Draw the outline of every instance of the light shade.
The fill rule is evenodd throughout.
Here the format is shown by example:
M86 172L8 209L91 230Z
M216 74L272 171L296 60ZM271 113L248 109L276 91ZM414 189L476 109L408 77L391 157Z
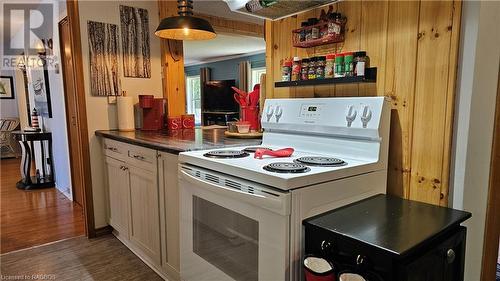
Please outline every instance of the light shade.
M161 38L179 40L207 40L215 38L216 34L213 28L209 22L203 19L192 16L176 16L174 17L169 17L162 19L156 31L155 30L155 35Z

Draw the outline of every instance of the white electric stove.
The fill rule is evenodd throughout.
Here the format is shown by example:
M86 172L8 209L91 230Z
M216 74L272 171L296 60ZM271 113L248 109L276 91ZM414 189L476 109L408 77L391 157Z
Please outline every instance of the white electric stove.
M295 150L291 157L254 159L255 147L235 147L224 149L185 152L180 154L179 180L181 212L180 218L181 238L181 278L188 281L195 280L301 280L301 262L303 246L302 220L310 217L386 191L387 165L390 117L390 103L382 97L359 98L271 99L266 100L261 121L264 132L261 148L275 150L290 147Z

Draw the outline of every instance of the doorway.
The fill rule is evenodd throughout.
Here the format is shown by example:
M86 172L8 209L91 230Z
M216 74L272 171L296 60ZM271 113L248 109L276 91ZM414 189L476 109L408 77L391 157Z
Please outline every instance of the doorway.
M74 201L81 206L84 206L84 191L82 183L79 179L82 178L82 168L79 164L78 157L81 153L81 146L79 142L78 131L79 133L78 118L78 110L76 100L76 96L74 80L74 76L73 55L71 45L69 19L66 17L59 22L59 30L61 50L61 61L65 96L66 118L69 151L71 178L72 192Z
M500 65L499 68L499 75L497 85L496 107L491 160L490 179L488 197L488 202L486 215L485 238L484 236L483 256L481 280L493 280L500 281L500 247L499 243L500 237Z

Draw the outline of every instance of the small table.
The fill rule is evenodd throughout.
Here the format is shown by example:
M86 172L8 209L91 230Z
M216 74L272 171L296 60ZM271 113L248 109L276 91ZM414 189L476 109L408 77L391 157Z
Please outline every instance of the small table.
M39 132L17 131L13 131L12 134L14 139L20 143L22 151L22 158L20 170L22 179L16 184L17 188L25 190L44 188L54 187L55 185L53 173L54 173L53 163L52 142L52 136L50 132ZM31 168L31 163L35 156L34 151L35 149L34 142L40 142L42 168L38 177L30 174ZM45 142L48 142L48 158L45 154ZM47 171L47 166L49 167L49 171Z

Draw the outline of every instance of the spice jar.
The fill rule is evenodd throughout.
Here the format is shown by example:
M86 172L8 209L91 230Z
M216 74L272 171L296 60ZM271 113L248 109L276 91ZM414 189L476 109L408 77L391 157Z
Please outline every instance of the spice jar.
M318 19L316 18L309 18L308 21L309 26L313 26L311 29L311 40L314 40L319 38L319 33L320 31L318 26L314 26L314 25L318 24Z
M344 54L344 69L345 75L346 77L350 77L353 76L353 53L351 52L349 52Z
M349 77L354 76L354 54L353 52L349 52L344 54L344 71L346 76Z
M325 78L325 74L326 58L325 56L319 56L316 65L316 79L323 79Z
M309 63L308 76L308 80L311 80L316 79L316 63L317 59L318 58L314 57L310 59Z
M334 54L330 54L326 56L325 71L325 78L333 78L335 69L334 70L335 60L335 56Z
M365 76L365 69L367 66L367 59L366 52L364 51L359 51L355 53L354 58L354 76Z
M293 60L292 68L291 79L292 81L296 81L300 80L301 70L301 61L300 57L294 57Z
M308 80L309 61L309 59L308 58L304 58L302 61L301 68L301 80Z
M291 79L292 63L293 62L287 59L283 61L282 68L282 81L290 81Z
M303 42L306 41L306 38L308 30L303 28L308 27L308 22L302 22L301 25L302 30L300 31L299 36L299 42ZM309 31L310 33L310 30Z
M345 76L344 69L344 54L336 54L335 57L335 70L334 77L336 78Z

